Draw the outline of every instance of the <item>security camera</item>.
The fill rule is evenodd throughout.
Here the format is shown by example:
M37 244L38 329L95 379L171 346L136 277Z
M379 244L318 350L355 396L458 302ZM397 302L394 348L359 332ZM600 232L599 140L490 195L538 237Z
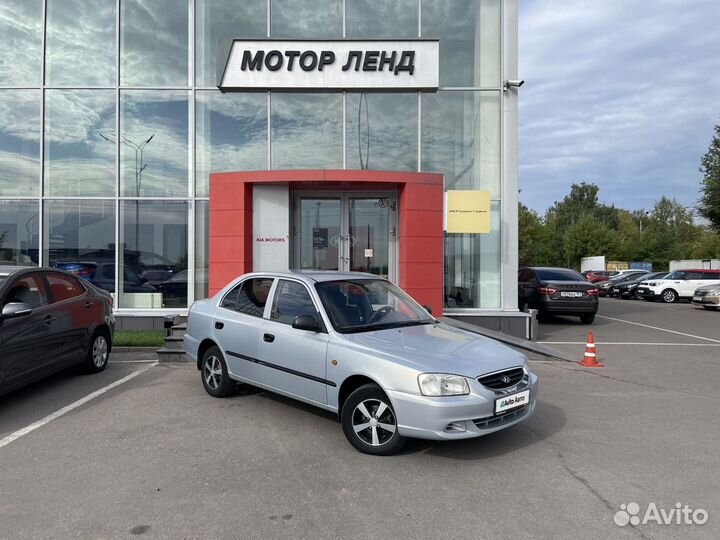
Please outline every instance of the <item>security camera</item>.
M524 80L507 80L504 82L504 86L505 90L509 89L511 87L518 88L522 86L525 82Z

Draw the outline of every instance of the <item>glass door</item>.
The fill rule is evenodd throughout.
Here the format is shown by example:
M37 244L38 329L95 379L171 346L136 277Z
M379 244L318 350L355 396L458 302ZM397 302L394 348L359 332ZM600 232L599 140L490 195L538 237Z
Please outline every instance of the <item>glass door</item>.
M297 269L341 270L344 257L341 232L342 224L342 212L343 202L341 197L332 198L300 197L296 206L296 229L294 237L295 242L296 264Z
M392 280L396 280L396 197L394 193L347 193L323 194L298 192L295 197L295 224L293 248L295 267L301 269L331 270L369 272Z

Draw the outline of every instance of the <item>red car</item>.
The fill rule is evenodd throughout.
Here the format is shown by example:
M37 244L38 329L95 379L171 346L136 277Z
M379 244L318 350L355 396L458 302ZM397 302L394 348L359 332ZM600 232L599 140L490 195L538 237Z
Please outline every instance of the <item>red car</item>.
M593 270L589 271L586 271L582 273L585 278L592 283L603 281L607 281L611 277L615 276L620 272L616 271L608 271Z

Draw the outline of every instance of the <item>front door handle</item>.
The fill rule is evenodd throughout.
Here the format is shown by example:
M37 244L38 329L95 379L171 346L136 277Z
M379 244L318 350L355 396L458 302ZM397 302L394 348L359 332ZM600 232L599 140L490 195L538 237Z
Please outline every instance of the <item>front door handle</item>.
M90 308L94 306L95 304L94 302L90 301L86 301L85 303L85 307L88 308Z
M217 329L220 330L224 328L224 323L219 321L216 321L214 325L216 330Z
M263 340L266 342L271 343L275 340L275 336L271 334L265 333L263 336Z
M55 316L47 315L44 319L44 323L49 325L49 324L53 322L56 318Z

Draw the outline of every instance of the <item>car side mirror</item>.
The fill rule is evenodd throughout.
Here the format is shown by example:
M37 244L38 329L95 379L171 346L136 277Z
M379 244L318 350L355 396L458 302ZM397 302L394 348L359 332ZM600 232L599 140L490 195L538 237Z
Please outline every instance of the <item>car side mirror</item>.
M1 315L3 319L7 319L25 316L31 314L32 310L31 306L22 302L10 302L3 307Z
M432 315L432 310L429 306L425 305L422 305L423 308L431 315Z
M320 325L318 319L312 315L304 314L298 316L293 320L292 327L296 329L302 330L320 332Z

